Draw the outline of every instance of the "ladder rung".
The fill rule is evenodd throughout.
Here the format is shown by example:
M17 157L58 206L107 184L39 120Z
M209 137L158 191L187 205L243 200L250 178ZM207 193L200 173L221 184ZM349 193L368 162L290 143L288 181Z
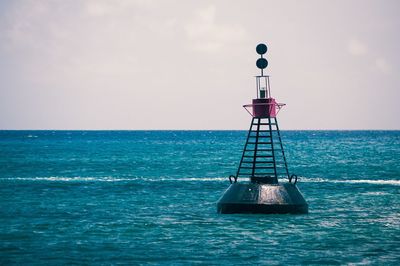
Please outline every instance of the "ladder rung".
M250 161L242 161L242 163L248 163L263 164L272 164L275 162L273 161L254 161L256 162Z
M250 167L242 166L239 168L244 169L256 169L254 170L259 169L274 169L274 167Z
M270 173L264 172L259 172L255 171L254 174L255 175L274 175L274 172L268 172ZM239 172L240 175L252 175L252 173L250 172Z
M270 155L255 155L257 156L249 155L245 155L242 157L251 158L255 158L253 157L259 158L257 157L264 158L271 158L274 156Z
M273 173L254 173L254 175L253 174L249 173L239 173L238 176L255 176L255 175L260 176L275 176L275 174Z
M242 161L242 163L249 163L253 164L253 163L257 164L261 164L274 163L273 161L263 161L265 162L259 161L254 161L256 162L252 161Z
M272 151L272 149L258 149L256 150L261 152L264 151ZM246 149L245 152L256 151L253 149L249 149L251 150ZM279 151L282 149L274 149L274 151Z
M277 140L273 140L275 139L272 140L273 144L280 145L281 142ZM271 142L263 142L259 141L258 144L271 144ZM250 142L250 139L248 143L247 141L247 144L255 144L255 142ZM256 139L256 137L249 137L252 139ZM259 138L264 138L263 136L259 136ZM269 136L268 138L270 139ZM267 138L266 136L265 138Z

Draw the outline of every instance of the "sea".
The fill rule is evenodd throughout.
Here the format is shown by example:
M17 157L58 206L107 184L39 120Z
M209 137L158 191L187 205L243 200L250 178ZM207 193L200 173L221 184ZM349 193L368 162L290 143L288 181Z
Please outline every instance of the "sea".
M336 265L400 265L400 131L281 131L290 172L299 176L298 186L309 205L309 214L289 215L217 214L216 203L229 185L228 176L236 173L246 138L247 131L0 131L0 265L61 265L68 264L91 265Z

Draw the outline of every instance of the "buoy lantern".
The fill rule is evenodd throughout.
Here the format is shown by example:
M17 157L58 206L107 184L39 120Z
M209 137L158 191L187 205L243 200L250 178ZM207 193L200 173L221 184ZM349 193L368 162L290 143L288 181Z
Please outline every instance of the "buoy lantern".
M266 44L260 44L255 48L260 57L256 62L256 66L261 70L261 75L256 76L256 84L257 98L252 100L252 104L247 104L243 106L252 117L251 123L242 155L236 174L229 177L230 185L217 203L217 209L219 213L257 213L274 214L282 213L303 214L308 213L308 205L303 196L296 185L297 181L297 176L289 173L281 136L276 116L285 104L279 103L271 96L269 75L264 75L264 69L268 67L268 62L263 56L268 50ZM249 180L245 182L238 182L238 177L247 177ZM279 179L288 178L287 182L280 183Z

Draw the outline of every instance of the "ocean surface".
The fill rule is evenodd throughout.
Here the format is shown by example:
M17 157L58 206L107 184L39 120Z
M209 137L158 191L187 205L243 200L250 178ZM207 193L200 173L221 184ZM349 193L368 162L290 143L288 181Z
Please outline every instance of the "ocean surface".
M228 176L236 172L247 132L243 131L0 131L0 264L45 265L76 264L186 265L201 264L212 265L231 264L268 265L329 264L333 265L346 264L400 265L400 131L282 131L290 172L301 176L298 185L309 205L309 215L222 215L216 213L216 202L229 185Z

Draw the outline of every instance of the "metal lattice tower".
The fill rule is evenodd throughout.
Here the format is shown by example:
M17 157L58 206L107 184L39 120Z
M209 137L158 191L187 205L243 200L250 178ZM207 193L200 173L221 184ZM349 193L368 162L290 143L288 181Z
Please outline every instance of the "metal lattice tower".
M249 177L252 182L273 183L278 183L278 178L289 177L289 173L278 124L276 117L253 117L241 159L239 165L237 172L236 177Z
M217 206L218 213L252 213L273 214L284 213L303 214L308 213L308 205L301 193L296 185L298 177L294 174L290 176L283 147L281 135L276 117L279 111L285 104L279 103L271 96L269 75L264 75L264 69L268 66L268 62L263 56L267 51L267 46L264 44L259 44L256 48L257 53L262 56L256 62L257 67L261 70L261 75L256 76L256 80L257 98L252 100L252 104L248 104L243 106L252 117L250 128L248 132L247 138L237 172L229 177L230 185L218 201ZM238 182L238 177L247 177L250 181ZM279 182L281 178L288 178L288 182Z
M262 55L266 53L267 48L263 43L256 47L257 53L261 55L256 64L261 70L261 75L256 76L256 82L257 98L253 100L253 104L243 105L252 117L253 117L243 152L235 178L242 177L249 177L252 182L261 183L278 183L278 179L283 177L290 178L286 159L283 147L282 140L276 116L279 111L285 104L277 103L271 95L269 75L264 75L264 69L268 66L268 62Z

